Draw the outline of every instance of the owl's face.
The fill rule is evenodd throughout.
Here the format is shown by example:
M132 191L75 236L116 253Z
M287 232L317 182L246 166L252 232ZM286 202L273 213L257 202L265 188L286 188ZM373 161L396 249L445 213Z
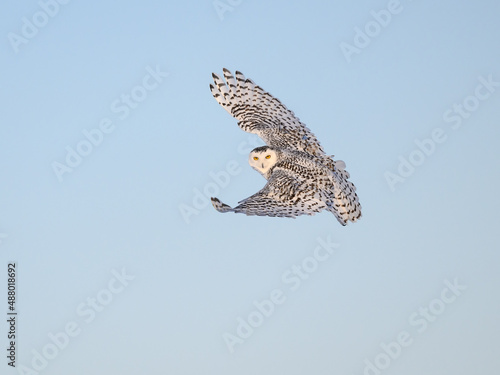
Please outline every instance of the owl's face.
M249 165L260 173L265 176L269 170L277 161L278 156L276 151L271 148L267 146L264 146L253 149L250 153L249 156Z

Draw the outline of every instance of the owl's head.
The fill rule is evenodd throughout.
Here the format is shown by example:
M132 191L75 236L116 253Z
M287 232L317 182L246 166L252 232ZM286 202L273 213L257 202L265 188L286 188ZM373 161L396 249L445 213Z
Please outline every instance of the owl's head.
M277 151L267 146L262 146L256 148L250 152L249 157L249 162L250 166L267 178L266 175L270 168L273 167L278 160L278 156Z

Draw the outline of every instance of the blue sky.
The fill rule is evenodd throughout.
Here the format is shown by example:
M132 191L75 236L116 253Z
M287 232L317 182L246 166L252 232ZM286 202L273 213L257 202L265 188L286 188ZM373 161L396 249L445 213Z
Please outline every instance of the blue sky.
M3 311L7 311L7 264L15 261L17 270L16 369L4 358L0 364L4 374L256 374L443 374L494 373L498 366L499 260L497 235L500 96L499 2L440 1L290 2L226 1L87 3L43 0L7 4L2 13L0 99L2 103L0 135L2 190L0 197L0 249ZM265 180L247 165L247 151L263 142L241 131L210 94L211 72L221 73L223 67L240 71L285 103L316 135L327 152L345 161L363 206L363 219L343 228L329 212L293 220L217 213L205 200L204 193L216 190L219 199L231 205L261 189ZM0 330L1 345L9 346L7 321Z

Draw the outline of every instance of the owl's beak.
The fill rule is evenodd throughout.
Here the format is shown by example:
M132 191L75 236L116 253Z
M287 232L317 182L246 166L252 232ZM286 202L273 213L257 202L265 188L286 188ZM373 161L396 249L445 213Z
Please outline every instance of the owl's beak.
M262 162L262 168L264 168L264 164Z

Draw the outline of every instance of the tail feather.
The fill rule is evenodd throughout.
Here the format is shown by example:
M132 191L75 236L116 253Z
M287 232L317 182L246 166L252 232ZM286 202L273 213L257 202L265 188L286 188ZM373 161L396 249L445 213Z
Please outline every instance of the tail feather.
M347 180L349 174L344 170L338 170L335 174L335 180L331 203L328 210L336 216L340 223L344 225L349 221L356 222L361 216L361 207L358 196L355 192L356 188L353 183Z

